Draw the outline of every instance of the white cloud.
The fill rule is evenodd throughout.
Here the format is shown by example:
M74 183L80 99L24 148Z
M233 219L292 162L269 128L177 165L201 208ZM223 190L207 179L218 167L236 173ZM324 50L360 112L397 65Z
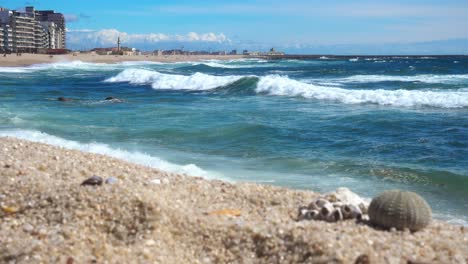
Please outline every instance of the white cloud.
M131 34L126 32L122 32L116 29L103 29L98 31L89 29L71 29L67 31L68 33L68 43L76 45L80 43L91 43L104 46L107 45L112 45L116 43L119 36L123 44L154 43L166 41L189 42L214 42L221 43L230 41L223 33L217 34L212 32L200 34L195 32L191 32L185 35L169 35L161 33L137 34Z
M80 33L94 32L97 30L89 29L68 29L67 27L66 32L73 33L77 32Z
M79 16L74 14L65 14L64 17L65 17L65 21L68 23L75 22L79 20Z

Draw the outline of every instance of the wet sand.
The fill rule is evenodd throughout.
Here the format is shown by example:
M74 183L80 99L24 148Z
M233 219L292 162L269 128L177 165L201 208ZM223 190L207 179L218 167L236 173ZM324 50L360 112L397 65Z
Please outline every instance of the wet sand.
M65 62L78 61L94 63L116 63L128 61L141 61L164 62L196 61L203 60L227 60L244 58L244 55L170 55L158 56L146 55L124 56L108 55L86 54L77 54L75 57L73 54L61 55L53 55L53 56L37 54L29 54L25 53L20 56L16 56L16 54L10 54L4 57L0 53L0 67L8 67L27 66L35 64Z
M319 221L296 221L298 207L307 204L320 194L265 185L241 183L233 184L225 182L169 173L101 155L69 150L48 145L10 138L0 138L0 263L228 263L356 263L414 263L466 263L468 259L468 229L434 220L427 228L415 233L407 231L385 231L351 220L334 223ZM83 181L93 175L98 175L104 178L114 177L115 183L98 186L79 186Z

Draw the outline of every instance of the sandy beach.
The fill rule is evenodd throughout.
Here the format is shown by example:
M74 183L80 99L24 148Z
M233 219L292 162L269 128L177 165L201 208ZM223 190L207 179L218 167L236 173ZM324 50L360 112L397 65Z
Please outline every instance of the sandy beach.
M298 207L307 204L320 194L306 191L299 191L265 185L241 183L233 184L221 181L168 173L105 156L93 154L10 138L0 138L0 175L2 182L0 186L0 262L5 263L466 263L468 259L468 233L466 228L434 220L427 228L415 233L407 231L385 231L351 220L334 223L319 221L296 221ZM83 181L94 175L99 175L105 179L112 177L114 183L97 186L79 186Z
M108 55L86 54L79 54L53 55L53 56L37 54L31 54L23 53L20 57L13 53L5 56L0 55L0 67L6 67L27 66L35 64L65 62L78 61L94 63L117 63L127 61L141 61L164 62L196 61L203 60L227 60L244 58L246 56L240 55L170 55L158 56L146 55L124 56Z

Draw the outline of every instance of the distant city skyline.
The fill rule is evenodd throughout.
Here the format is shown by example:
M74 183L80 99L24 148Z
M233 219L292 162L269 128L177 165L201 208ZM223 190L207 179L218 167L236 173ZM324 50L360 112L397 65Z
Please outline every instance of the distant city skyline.
M291 53L360 54L468 54L468 2L454 0L442 1L438 0L424 1L420 0L408 1L320 1L293 0L285 1L274 0L238 1L219 1L169 0L155 1L148 0L130 1L114 0L61 2L53 0L10 0L0 2L0 6L11 9L22 9L26 6L32 6L42 10L51 9L64 14L67 22L67 47L73 49L83 49L113 46L120 35L124 45L146 50L180 48L191 50L228 50L232 49L265 50L272 47Z

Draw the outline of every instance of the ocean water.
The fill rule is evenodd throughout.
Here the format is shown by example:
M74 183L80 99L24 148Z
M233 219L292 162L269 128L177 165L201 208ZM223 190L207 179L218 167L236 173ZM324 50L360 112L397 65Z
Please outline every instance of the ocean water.
M116 157L169 171L225 180L263 183L322 192L330 191L342 186L348 187L362 196L370 198L384 190L398 188L417 192L427 199L433 209L435 218L467 226L468 220L468 57L438 58L406 58L402 57L333 59L323 57L316 60L271 60L251 59L173 63L132 62L117 64L97 64L78 61L22 67L0 67L0 135L12 136ZM120 98L124 103L109 102L103 99L109 96ZM58 97L74 98L70 103L57 101Z

